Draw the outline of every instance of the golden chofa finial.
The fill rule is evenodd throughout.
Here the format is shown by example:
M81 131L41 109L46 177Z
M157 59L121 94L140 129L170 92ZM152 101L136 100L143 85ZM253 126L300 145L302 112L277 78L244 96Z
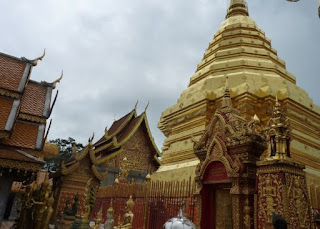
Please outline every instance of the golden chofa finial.
M144 112L146 112L147 109L149 105L149 100L145 108Z
M137 109L138 101L137 99L134 109L136 110Z
M52 83L52 88L55 89L56 88L56 84L59 83L60 83L60 82L63 77L63 69L60 76L60 77Z
M105 134L106 139L109 135L108 134L108 126L106 126L105 129L104 134L105 132Z
M95 135L93 131L93 134L91 138L89 138L88 142L90 143L88 144L92 144L92 142L94 138Z
M46 53L45 50L47 49L44 49L43 55L39 57L34 60L33 59L33 64L32 62L33 66L37 66L38 61L41 60L41 62L44 57Z

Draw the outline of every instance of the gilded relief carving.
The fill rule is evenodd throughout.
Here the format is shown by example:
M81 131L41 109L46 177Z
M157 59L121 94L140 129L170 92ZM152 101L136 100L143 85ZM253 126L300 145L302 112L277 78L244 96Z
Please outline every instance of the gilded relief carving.
M287 194L289 202L288 201L289 206L288 207L290 220L293 227L294 228L308 228L308 224L309 226L311 221L310 218L310 211L309 206L307 201L308 199L308 192L306 184L305 178L300 176L289 174L287 174L286 178L286 182L288 189Z
M282 202L283 200L282 193L282 188L283 184L281 180L277 174L263 174L258 177L259 181L258 188L258 218L260 225L259 229L264 227L262 226L272 223L272 212L277 211L279 215L283 215L284 211L283 210L283 206Z

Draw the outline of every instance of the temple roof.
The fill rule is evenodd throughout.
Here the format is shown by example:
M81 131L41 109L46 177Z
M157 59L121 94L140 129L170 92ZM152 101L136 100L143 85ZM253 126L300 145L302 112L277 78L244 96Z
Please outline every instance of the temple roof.
M51 113L54 102L51 101L52 96L52 92L56 84L61 78L52 83L42 82L37 82L30 79L31 69L38 64L36 63L43 58L45 53L34 60L29 60L23 57L21 58L14 57L0 52L0 138L0 147L9 147L18 150L34 150L35 152L39 152L43 149L45 137L46 122ZM13 158L15 154L5 154L9 159Z
M99 158L99 164L101 164L121 153L123 149L122 146L124 144L133 136L140 126L144 127L146 131L151 144L154 150L154 157L159 164L158 155L159 157L160 153L155 143L150 130L147 119L146 112L143 112L141 115L137 116L136 112L136 107L132 111L113 123L109 130L105 130L105 135L98 140L94 145L96 154Z
M67 175L72 173L76 171L79 167L81 163L81 161L85 159L85 158L89 158L90 164L88 165L92 168L91 169L92 172L99 181L103 180L106 176L108 172L109 171L101 172L97 166L99 158L96 157L93 147L92 140L94 138L90 138L92 139L89 139L89 143L87 146L86 145L82 151L78 152L74 150L72 156L67 161L63 161L61 164L61 171L57 174Z

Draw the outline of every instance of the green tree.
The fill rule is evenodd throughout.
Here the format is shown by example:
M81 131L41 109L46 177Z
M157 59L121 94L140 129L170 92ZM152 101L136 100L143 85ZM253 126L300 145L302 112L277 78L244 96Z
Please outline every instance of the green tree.
M74 139L70 137L67 139L62 139L58 138L58 139L48 141L51 143L57 145L61 148L60 149L59 155L52 157L45 157L44 160L46 163L43 168L47 169L51 172L57 171L60 170L61 166L61 162L64 161L68 160L72 155L72 149L73 145L78 152L84 148L82 144L80 143L76 143L75 139Z

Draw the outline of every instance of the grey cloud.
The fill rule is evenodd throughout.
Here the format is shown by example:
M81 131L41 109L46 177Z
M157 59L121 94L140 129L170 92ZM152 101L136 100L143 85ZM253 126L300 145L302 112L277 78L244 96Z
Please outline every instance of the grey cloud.
M150 104L147 112L149 123L157 144L161 148L164 137L157 127L162 110L176 103L181 92L187 87L190 77L194 72L208 44L224 19L229 0L121 0L117 1L105 0L73 0L23 1L0 1L1 16L0 25L2 32L0 39L1 51L12 55L33 58L41 54L43 49L47 47L47 57L33 70L32 79L52 81L58 77L63 68L65 77L59 86L59 97L52 116L53 124L49 135L50 139L61 137L66 138L71 136L84 144L93 131L97 137L101 136L106 125L111 125L116 113L116 118L120 118L132 109L137 99L140 99L138 109L141 113L149 100ZM320 104L318 88L320 81L317 75L319 71L320 35L319 25L320 21L317 16L317 1L305 0L298 3L290 3L284 0L248 0L250 15L271 40L274 48L278 50L279 57L286 61L288 70L297 76L297 84L307 91L317 104Z

